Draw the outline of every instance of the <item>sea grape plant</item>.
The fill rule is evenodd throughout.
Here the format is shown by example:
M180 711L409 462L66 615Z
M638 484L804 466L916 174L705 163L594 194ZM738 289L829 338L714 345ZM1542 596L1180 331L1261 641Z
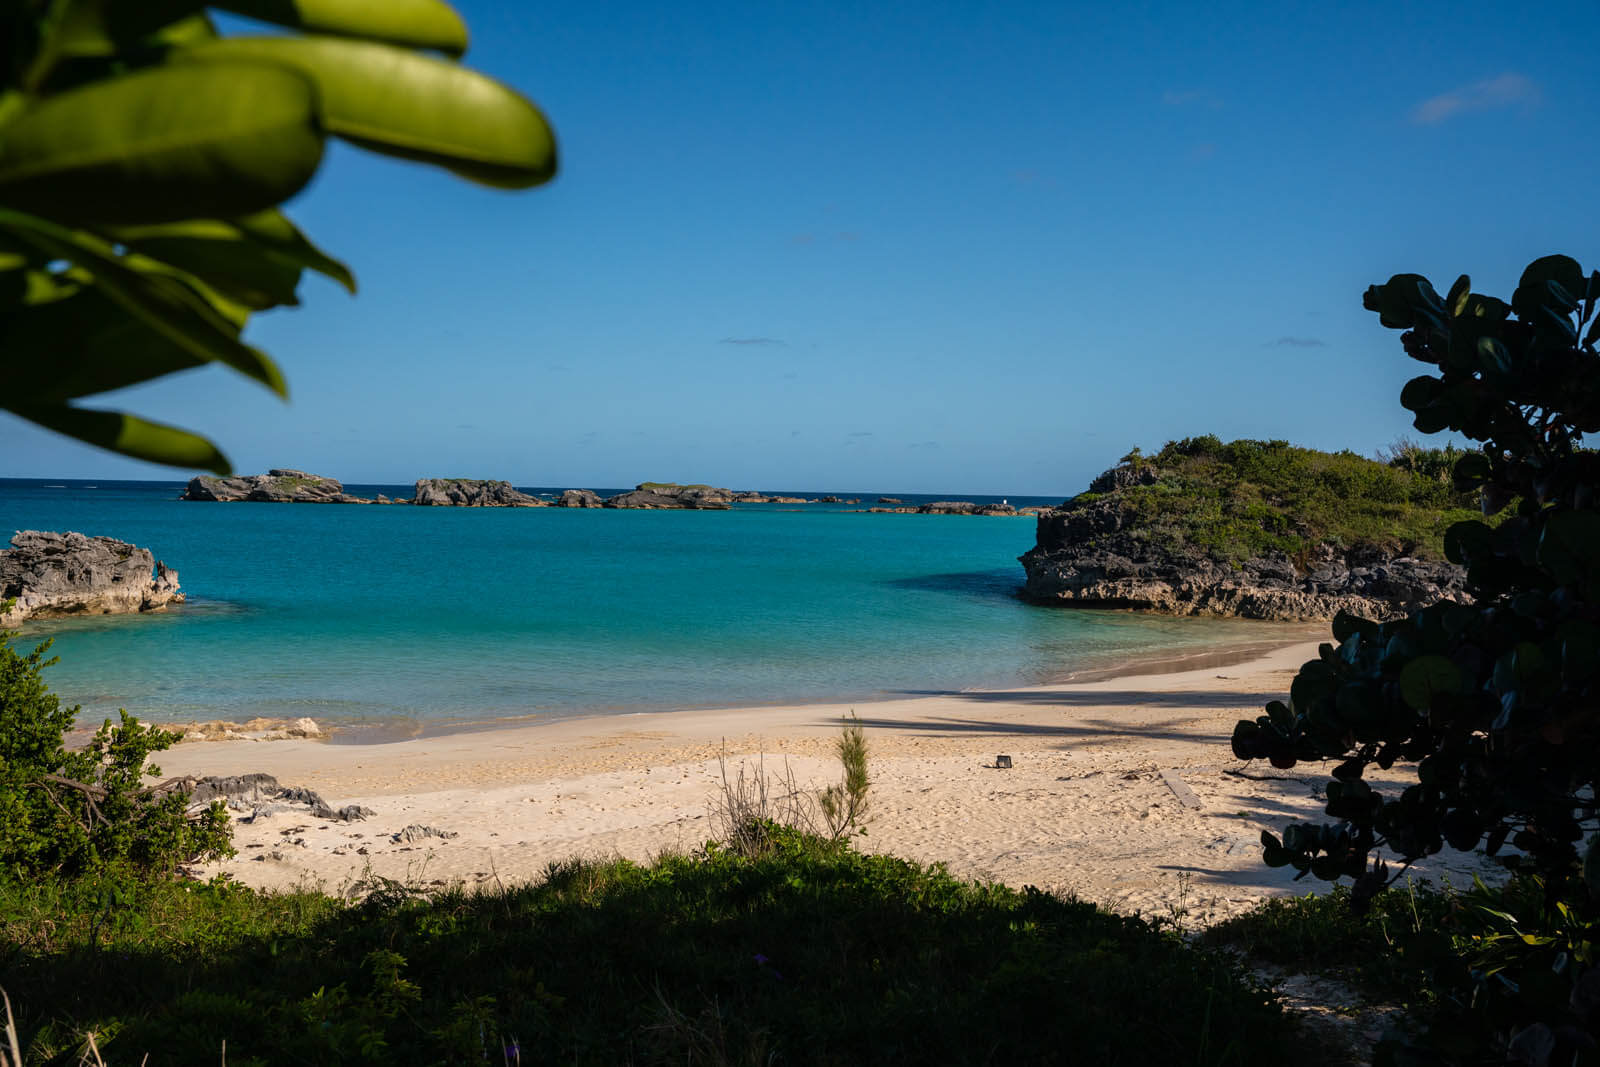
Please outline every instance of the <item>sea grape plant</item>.
M1479 492L1483 518L1454 523L1444 539L1447 558L1465 567L1470 603L1442 602L1383 625L1344 614L1333 621L1334 639L1296 674L1288 702L1272 701L1260 718L1238 722L1231 743L1239 759L1265 758L1281 769L1309 760L1339 760L1326 791L1326 824L1291 823L1281 836L1263 832L1264 861L1327 880L1354 878L1353 899L1362 903L1397 875L1377 853L1384 846L1406 864L1444 848L1481 849L1544 887L1547 906L1587 930L1600 932L1600 801L1595 792L1600 770L1600 455L1582 446L1600 427L1600 271L1586 275L1572 257L1552 254L1528 265L1509 303L1474 291L1463 275L1442 298L1422 276L1404 273L1367 289L1363 305L1400 336L1406 354L1433 369L1405 384L1400 400L1425 435L1448 430L1479 444L1457 458L1451 475L1458 490ZM1597 960L1587 932L1567 951L1547 953L1564 987L1576 991ZM1363 776L1370 766L1388 769L1401 760L1416 764L1416 781L1395 792L1373 787Z
M63 740L79 709L62 706L40 674L56 660L46 657L48 641L25 654L12 647L13 632L0 631L0 877L75 876L106 869L158 875L172 872L182 863L232 854L227 814L219 803L190 811L191 780L181 779L149 784L144 779L160 776L147 757L172 745L180 735L141 724L124 711L115 723L107 719L85 746L68 750Z
M1281 768L1303 760L1340 759L1327 792L1327 826L1291 825L1282 839L1264 834L1266 862L1327 878L1354 877L1358 896L1368 895L1391 877L1375 849L1385 845L1407 862L1435 853L1446 843L1461 850L1481 846L1508 864L1563 878L1586 860L1600 877L1600 859L1585 838L1599 828L1596 683L1600 678L1600 516L1595 495L1600 456L1582 447L1584 435L1600 431L1599 272L1586 276L1569 256L1547 256L1528 265L1510 303L1472 292L1464 275L1442 300L1425 277L1405 273L1368 289L1363 302L1389 328L1400 329L1406 354L1438 369L1409 381L1400 397L1424 434L1449 430L1482 444L1457 460L1452 474L1457 488L1479 490L1486 518L1511 509L1496 525L1478 519L1456 523L1446 533L1446 555L1466 568L1472 603L1443 602L1384 625L1346 615L1334 620L1334 638L1293 680L1289 702L1273 701L1263 717L1237 724L1232 747L1240 759L1266 758ZM1366 767L1416 761L1418 782L1387 796L1363 781Z
M145 461L229 472L227 458L206 438L129 414L80 407L78 399L216 361L286 397L285 378L270 356L240 338L251 313L298 304L297 285L308 267L355 291L352 271L309 241L279 209L316 174L331 136L379 153L438 166L480 184L515 190L549 181L557 167L554 135L541 112L517 92L458 63L469 42L461 17L441 0L0 0L0 378L0 407L63 434ZM292 30L268 36L221 36L211 16L214 10Z

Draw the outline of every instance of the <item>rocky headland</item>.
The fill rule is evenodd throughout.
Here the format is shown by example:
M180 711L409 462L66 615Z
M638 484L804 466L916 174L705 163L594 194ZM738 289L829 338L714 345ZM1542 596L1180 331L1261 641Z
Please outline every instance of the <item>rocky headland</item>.
M271 469L267 474L224 477L204 475L191 479L179 499L189 501L224 502L321 503L370 504L373 500L346 494L341 482L335 479L292 469Z
M20 531L13 536L10 549L0 551L0 627L14 626L30 618L87 614L114 614L153 611L183 600L176 571L153 558L151 551L108 537L91 537L75 532Z
M1023 596L1037 602L1090 607L1139 609L1178 615L1216 615L1268 620L1327 620L1342 611L1382 622L1442 600L1466 600L1463 569L1442 559L1443 530L1472 513L1446 483L1348 453L1332 454L1296 449L1282 442L1234 442L1226 446L1212 436L1171 444L1155 457L1134 456L1096 478L1088 491L1037 517L1036 546L1019 558L1027 574Z
M548 502L518 491L505 481L469 479L418 479L415 484L413 504L419 506L516 507L539 507L550 506Z

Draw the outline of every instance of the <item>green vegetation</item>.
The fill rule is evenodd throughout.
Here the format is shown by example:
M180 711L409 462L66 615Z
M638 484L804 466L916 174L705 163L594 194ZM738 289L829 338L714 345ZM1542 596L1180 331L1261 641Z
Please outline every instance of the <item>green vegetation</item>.
M1148 457L1135 450L1123 459L1120 470L1155 473L1154 484L1131 484L1116 491L1117 504L1131 516L1127 524L1161 547L1172 551L1198 550L1220 562L1236 562L1278 550L1301 562L1317 544L1348 548L1371 545L1392 553L1412 553L1425 558L1443 558L1444 533L1453 522L1475 515L1475 494L1458 491L1432 474L1420 452L1408 452L1384 463L1348 452L1328 453L1293 446L1283 441L1237 440L1226 444L1212 434L1169 443ZM1067 508L1091 505L1107 495L1091 492L1072 499Z
M1441 603L1382 625L1345 615L1334 620L1334 638L1294 679L1289 702L1273 701L1260 718L1239 722L1232 737L1235 755L1287 768L1303 760L1339 760L1326 791L1327 824L1292 823L1279 835L1263 833L1264 861L1327 880L1354 879L1351 902L1361 908L1396 877L1376 850L1386 848L1408 863L1450 847L1493 855L1518 876L1502 889L1476 889L1466 904L1472 919L1454 942L1473 979L1447 1024L1434 1028L1433 1043L1455 1058L1463 1030L1480 1036L1479 1050L1527 1063L1593 1062L1600 1024L1600 712L1595 696L1600 673L1600 455L1581 447L1585 434L1600 431L1600 271L1587 276L1570 257L1549 255L1528 265L1509 304L1474 292L1463 275L1444 299L1419 275L1398 275L1368 290L1364 302L1388 328L1400 329L1406 354L1437 369L1408 382L1400 398L1423 434L1449 429L1483 444L1455 459L1453 488L1481 494L1484 517L1507 511L1495 527L1475 517L1452 525L1443 539L1446 556L1464 566L1473 604ZM1394 795L1375 789L1363 779L1370 765L1388 769L1401 759L1416 766L1417 782Z
M94 882L0 885L0 972L16 1006L29 1062L71 1061L86 1029L114 1062L211 1063L226 1039L229 1063L499 1062L513 1044L532 1062L582 1063L1103 1063L1278 1064L1293 1025L1234 963L1145 923L1043 893L961 883L940 870L860 853L772 825L769 854L749 859L712 845L695 856L666 856L647 866L623 862L554 865L540 884L481 894L447 891L427 898L384 884L360 904L315 894L266 895L223 884L146 883L111 905Z
M518 93L453 61L467 48L467 28L444 0L297 0L170 0L146 4L110 0L11 0L0 7L0 316L4 321L2 407L53 430L135 458L227 474L230 464L213 443L192 433L127 414L77 407L79 399L214 362L229 366L286 397L285 378L270 356L240 339L251 313L296 304L302 270L315 269L355 292L351 270L312 244L279 209L315 176L330 136L375 152L435 165L480 184L515 190L546 182L557 170L554 136L541 113ZM244 16L290 30L269 36L219 37L207 9Z
M537 883L478 894L455 888L433 894L374 878L335 898L320 892L260 893L223 880L202 883L169 877L177 861L227 850L227 820L219 805L186 819L181 792L139 790L139 764L173 737L124 720L83 753L62 753L61 737L73 717L41 683L44 648L25 656L0 643L0 989L11 994L25 1064L77 1063L90 1039L114 1063L211 1063L226 1042L228 1063L482 1062L645 1063L1056 1063L1067 1053L1088 1062L1276 1063L1295 1025L1230 956L1188 945L1167 925L1111 915L1074 899L955 880L943 870L852 850L870 790L867 741L859 723L847 722L838 742L841 782L805 796L826 837L806 833L730 803L751 850L712 842L692 855L664 855L652 863L558 863Z
M1361 911L1351 908L1349 888L1338 886L1328 893L1267 900L1245 914L1210 927L1197 938L1203 946L1235 949L1251 959L1340 980L1371 1002L1405 1005L1424 1018L1433 1012L1442 988L1454 971L1462 985L1469 976L1456 954L1448 923L1459 911L1456 896L1424 884L1380 891Z
M8 632L0 631L0 878L72 877L113 867L134 878L170 873L179 863L231 853L226 815L218 804L190 818L186 813L188 794L178 782L146 787L142 778L159 776L158 768L146 767L147 756L172 745L180 735L144 726L122 711L118 725L107 719L84 749L68 752L62 739L79 709L63 707L43 683L40 672L56 660L44 658L48 642L23 656L10 645Z

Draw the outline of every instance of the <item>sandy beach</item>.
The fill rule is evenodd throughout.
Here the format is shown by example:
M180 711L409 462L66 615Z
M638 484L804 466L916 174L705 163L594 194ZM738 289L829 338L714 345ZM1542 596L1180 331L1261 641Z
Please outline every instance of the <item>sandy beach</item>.
M857 847L945 865L958 876L1069 892L1120 911L1164 914L1185 907L1190 924L1202 924L1235 914L1265 895L1308 892L1326 885L1262 865L1258 835L1296 818L1317 819L1326 767L1304 765L1287 772L1234 760L1228 742L1234 723L1286 691L1298 665L1316 655L1316 643L1304 641L1238 664L1211 658L1174 670L1002 691L940 692L854 706L870 745L871 820ZM479 729L379 744L348 745L314 740L189 742L159 756L163 774L226 775L260 772L315 790L335 807L358 804L375 812L360 822L327 821L292 812L235 823L236 858L211 866L253 886L346 888L367 873L424 885L505 883L537 877L550 863L574 857L648 859L664 850L694 850L712 834L710 814L721 784L718 754L726 750L729 773L762 761L768 774L790 769L801 784L819 787L839 778L832 747L849 704L607 716ZM1415 873L1460 884L1478 867L1471 856L1444 853ZM430 826L457 836L403 843L392 838L409 825ZM1409 769L1397 766L1386 780L1404 783ZM1011 756L1010 770L995 766L1001 754Z

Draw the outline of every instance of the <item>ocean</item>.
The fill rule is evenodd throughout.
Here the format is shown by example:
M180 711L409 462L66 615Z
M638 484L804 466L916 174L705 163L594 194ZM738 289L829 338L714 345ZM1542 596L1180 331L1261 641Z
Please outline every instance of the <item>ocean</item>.
M45 674L51 688L93 723L121 708L156 722L309 716L355 740L365 733L496 720L706 707L882 699L915 693L1047 683L1135 658L1280 639L1282 628L1242 621L1168 618L1034 606L1016 598L1024 573L1015 558L1033 544L1033 518L865 514L879 493L834 493L861 505L737 505L730 511L419 508L407 506L225 504L178 501L182 482L98 482L0 479L0 541L19 529L74 530L133 542L177 569L188 602L159 613L36 621L25 625L20 645L49 637L61 662ZM410 486L349 485L356 495L410 496ZM911 505L941 497L897 494ZM1016 506L1060 501L1012 497Z

